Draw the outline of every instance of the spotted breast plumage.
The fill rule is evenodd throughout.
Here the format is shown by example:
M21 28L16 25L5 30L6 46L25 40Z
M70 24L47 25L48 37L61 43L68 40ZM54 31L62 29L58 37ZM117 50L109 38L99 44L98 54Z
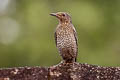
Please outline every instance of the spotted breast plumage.
M78 51L77 36L76 31L72 23L71 18L69 14L65 12L59 12L55 13L51 13L52 16L56 16L58 18L59 22L59 23L55 31L55 36L54 34L56 45L60 54L65 62L76 62L77 55Z

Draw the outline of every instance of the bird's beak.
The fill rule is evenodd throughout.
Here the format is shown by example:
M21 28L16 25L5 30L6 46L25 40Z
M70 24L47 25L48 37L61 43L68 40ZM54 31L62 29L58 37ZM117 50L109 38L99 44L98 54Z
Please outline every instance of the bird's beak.
M50 13L51 16L56 16L56 13Z

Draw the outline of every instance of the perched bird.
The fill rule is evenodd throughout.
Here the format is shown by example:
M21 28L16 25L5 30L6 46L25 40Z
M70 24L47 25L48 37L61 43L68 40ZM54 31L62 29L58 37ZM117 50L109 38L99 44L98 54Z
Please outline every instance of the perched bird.
M56 13L52 13L49 15L55 16L59 21L59 23L57 27L54 35L56 44L56 48L57 47L60 54L65 62L71 63L72 62L76 62L76 59L78 51L77 36L76 31L72 23L72 22L71 18L69 14L65 12L58 12Z

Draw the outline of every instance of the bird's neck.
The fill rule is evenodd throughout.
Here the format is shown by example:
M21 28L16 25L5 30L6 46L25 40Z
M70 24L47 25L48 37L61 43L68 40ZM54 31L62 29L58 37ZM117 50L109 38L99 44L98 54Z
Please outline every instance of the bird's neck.
M72 21L64 20L59 20L59 24L66 25L70 25L68 24L72 23Z

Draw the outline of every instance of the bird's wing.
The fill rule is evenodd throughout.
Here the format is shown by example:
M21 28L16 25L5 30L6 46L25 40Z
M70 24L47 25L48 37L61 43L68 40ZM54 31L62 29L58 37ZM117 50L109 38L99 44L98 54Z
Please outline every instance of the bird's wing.
M78 42L77 33L74 27L73 26L73 31L76 42L77 48L78 46Z
M57 36L55 31L54 36L56 45L57 47Z
M76 43L76 50L77 48L76 53L77 55L78 53L78 42L77 33L74 27L73 26L73 31ZM77 58L75 58L75 61L77 61Z

